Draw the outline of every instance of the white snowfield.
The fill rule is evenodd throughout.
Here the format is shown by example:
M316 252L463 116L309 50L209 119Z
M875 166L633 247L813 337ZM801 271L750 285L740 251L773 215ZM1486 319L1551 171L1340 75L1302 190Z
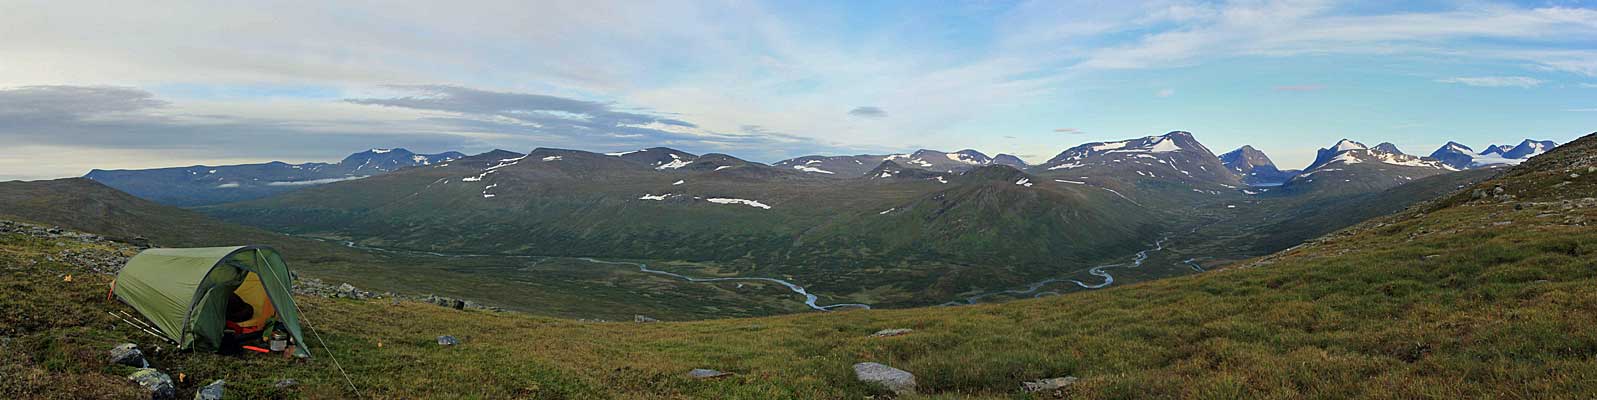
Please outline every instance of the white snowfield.
M679 156L675 154L670 154L668 155L674 159L669 162L656 167L657 170L674 169L679 169L690 164L690 161L684 160Z
M717 204L740 204L763 209L771 209L772 207L755 200L751 200L731 198L709 198L705 200Z
M550 156L544 157L543 156L542 161L548 162L553 161L558 161L564 159L562 158L564 157L556 155L558 156Z
M650 194L646 194L639 198L639 200L648 200L661 201L666 199L673 194L665 193L667 194L656 195Z
M1015 182L1016 185L1020 185L1026 187L1031 187L1034 185L1030 182L1029 178L1021 178Z
M292 186L315 185L338 182L365 178L368 176L353 176L349 177L328 178L299 181L274 181L266 183L269 186Z
M793 165L792 168L805 172L817 173L828 174L834 174L834 172L829 171L821 169L822 168L812 167L807 164L805 165Z

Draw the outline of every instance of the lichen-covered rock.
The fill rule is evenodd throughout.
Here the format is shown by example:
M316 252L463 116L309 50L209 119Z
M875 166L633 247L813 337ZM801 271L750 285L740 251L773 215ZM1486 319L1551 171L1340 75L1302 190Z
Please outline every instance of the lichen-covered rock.
M876 332L870 336L872 337L888 337L904 335L913 332L913 329L901 328L895 329L884 329Z
M437 344L444 346L452 346L460 344L460 343L455 337L447 335L437 337Z
M915 377L909 372L878 363L872 362L864 362L853 365L853 368L857 379L863 382L877 386L897 394L914 393L916 386Z
M114 364L119 364L137 368L148 368L149 365L142 352L137 345L130 343L124 343L113 347L110 351L110 362Z
M194 397L194 400L222 400L223 398L225 384L224 380L216 380L197 391Z
M149 398L153 400L165 400L175 398L175 388L171 379L168 375L157 370L149 368L142 368L129 375L128 379L136 383L143 389L149 393Z
M720 378L733 375L732 373L709 369L700 368L691 370L688 375L693 378L698 379L709 379Z
M1024 391L1029 392L1050 392L1062 389L1077 382L1078 378L1071 376L1042 379L1034 381L1024 382L1023 387Z

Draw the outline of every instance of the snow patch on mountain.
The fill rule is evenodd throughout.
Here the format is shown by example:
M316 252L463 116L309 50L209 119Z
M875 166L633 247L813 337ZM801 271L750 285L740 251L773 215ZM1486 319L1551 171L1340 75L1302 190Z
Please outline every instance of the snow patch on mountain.
M656 167L657 170L674 169L679 169L690 164L690 162L675 154L668 154L674 160Z
M762 209L771 209L772 207L761 202L754 200L731 198L709 198L705 201L718 204L740 204Z
M834 174L833 172L818 168L805 165L794 165L793 168L801 171L806 172L828 174ZM821 160L812 160L811 163L818 162Z

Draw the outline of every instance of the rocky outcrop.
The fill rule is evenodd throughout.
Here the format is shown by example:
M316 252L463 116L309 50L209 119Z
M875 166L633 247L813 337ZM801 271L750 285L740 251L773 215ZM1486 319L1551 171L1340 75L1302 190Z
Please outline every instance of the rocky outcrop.
M898 394L914 393L916 386L915 378L912 373L874 362L863 362L854 365L853 369L858 380Z

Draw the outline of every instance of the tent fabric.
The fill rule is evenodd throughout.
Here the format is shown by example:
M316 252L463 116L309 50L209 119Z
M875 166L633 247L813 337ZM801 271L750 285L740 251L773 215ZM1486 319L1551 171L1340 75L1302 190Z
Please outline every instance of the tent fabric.
M300 328L298 310L293 302L288 268L276 250L263 246L236 246L232 247L148 249L133 257L118 274L113 293L151 321L163 335L178 343L180 348L188 349L200 344L213 348L220 347L229 292L237 293L256 308L255 318L248 322L262 324L272 318L276 318L300 346L296 346L296 355L309 356Z

